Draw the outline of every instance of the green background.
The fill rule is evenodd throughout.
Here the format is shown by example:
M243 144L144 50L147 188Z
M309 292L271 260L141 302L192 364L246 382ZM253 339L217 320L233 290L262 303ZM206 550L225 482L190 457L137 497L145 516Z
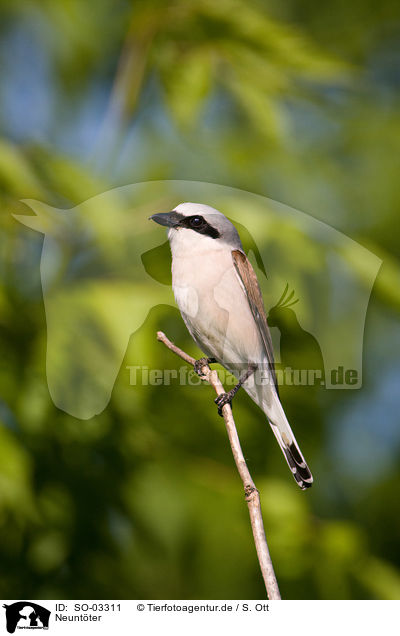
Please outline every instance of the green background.
M393 0L319 3L230 0L84 2L76 0L0 2L0 70L0 276L0 595L4 598L261 598L265 595L252 541L247 511L222 422L215 413L210 387L130 386L126 365L135 363L134 350L154 369L179 368L181 362L154 340L159 328L194 355L198 355L175 308L164 303L155 307L129 343L108 407L100 414L84 421L67 414L52 403L46 380L46 325L39 269L43 237L16 222L11 215L31 213L21 199L38 199L58 208L71 208L110 188L142 181L173 179L216 183L258 193L308 213L363 245L384 261L372 292L364 333L363 388L356 391L322 391L284 387L284 404L315 477L315 486L306 494L297 489L262 414L243 392L236 398L235 415L248 464L261 494L267 535L283 598L325 599L400 598L399 419L399 297L398 220L400 8ZM114 339L104 307L118 313L113 301L130 281L103 225L97 235L102 257L94 272L99 291L89 334L113 354ZM294 246L304 280L319 265ZM71 285L80 280L75 268L79 244L75 236L70 243ZM341 335L339 347L351 347L351 331ZM103 265L115 265L112 296L108 270ZM257 235L261 251L268 241ZM59 347L60 365L67 353Z

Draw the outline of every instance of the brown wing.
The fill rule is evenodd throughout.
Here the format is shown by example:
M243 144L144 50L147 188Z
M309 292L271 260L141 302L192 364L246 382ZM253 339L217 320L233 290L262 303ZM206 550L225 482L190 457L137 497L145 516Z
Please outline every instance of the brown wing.
M244 286L250 308L262 338L269 365L274 382L276 390L279 396L274 364L274 358L272 342L261 292L257 277L251 264L246 255L239 250L233 250L232 255L234 266Z

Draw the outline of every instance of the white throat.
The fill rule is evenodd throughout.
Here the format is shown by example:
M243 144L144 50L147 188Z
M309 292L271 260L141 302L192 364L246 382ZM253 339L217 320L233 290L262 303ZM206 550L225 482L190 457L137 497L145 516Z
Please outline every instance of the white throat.
M232 250L233 248L223 241L219 239L214 239L206 235L203 235L189 229L181 228L177 229L171 228L168 233L168 237L170 242L172 258L185 258L193 256L199 257L203 255L205 256L218 252Z

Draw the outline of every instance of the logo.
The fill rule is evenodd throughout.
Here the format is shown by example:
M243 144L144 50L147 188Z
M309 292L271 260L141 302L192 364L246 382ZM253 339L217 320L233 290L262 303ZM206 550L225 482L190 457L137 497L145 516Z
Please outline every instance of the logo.
M99 194L68 210L56 209L40 201L24 200L35 215L14 215L19 222L44 235L41 247L40 276L47 328L46 375L50 396L57 407L75 418L91 419L107 407L124 358L134 368L148 362L138 334L146 322L150 326L151 312L160 306L173 307L180 322L172 291L170 247L164 232L148 219L154 212L171 210L182 201L206 202L227 215L238 230L244 250L251 260L263 294L275 352L278 383L307 386L323 385L327 389L356 389L361 388L364 328L371 290L382 261L362 246L333 228L300 211L255 194L215 184L167 180L134 184ZM224 337L229 327L231 264L227 261L226 272L213 277L213 287L209 295L213 315L219 315L221 358L228 361L231 354L229 339ZM180 302L189 321L194 319L203 306L196 287L188 283L179 289Z
M6 623L7 631L12 634L17 629L48 629L49 621L51 612L47 609L31 601L20 601L9 605L5 604L3 606L6 611Z

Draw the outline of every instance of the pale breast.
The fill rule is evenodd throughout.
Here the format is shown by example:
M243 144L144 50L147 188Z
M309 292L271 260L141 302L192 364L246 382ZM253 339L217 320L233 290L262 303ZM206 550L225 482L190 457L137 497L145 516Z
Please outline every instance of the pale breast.
M185 322L191 334L199 346L207 355L215 357L226 366L236 363L249 361L258 362L261 354L261 339L252 315L242 286L234 267L230 249L226 248L199 256L185 254L184 258L174 256L172 266L173 285L176 301Z

